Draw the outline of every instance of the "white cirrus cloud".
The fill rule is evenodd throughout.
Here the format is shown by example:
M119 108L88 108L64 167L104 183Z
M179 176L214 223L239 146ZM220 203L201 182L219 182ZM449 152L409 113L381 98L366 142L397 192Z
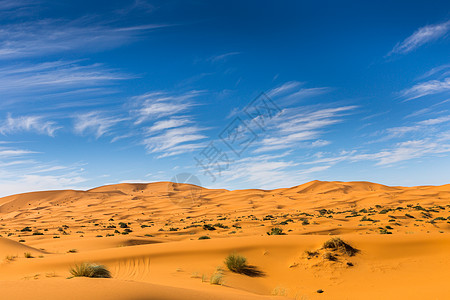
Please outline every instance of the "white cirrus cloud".
M164 131L160 134L151 136L145 138L143 142L147 149L152 153L159 153L164 152L161 157L165 157L192 151L197 149L204 145L191 142L196 142L207 138L208 137L200 133L202 129L195 126L184 126L186 127L171 128Z
M241 54L240 52L229 52L222 54L213 56L208 59L208 61L215 63L216 62L223 61L232 56L235 56Z
M427 43L429 43L445 36L450 29L450 20L442 23L432 25L428 25L420 28L417 30L410 36L403 41L397 44L388 54L388 56L394 54L405 54L410 52L422 46Z
M63 127L57 125L55 122L46 120L43 116L26 116L14 117L9 113L4 121L0 121L0 134L6 135L9 134L13 134L23 132L33 132L46 135L53 137L56 131Z
M153 121L161 118L175 115L187 111L196 104L192 100L201 94L201 91L191 91L186 93L177 95L170 94L163 92L151 92L138 96L132 98L131 101L134 108L131 112L136 118L135 124L140 124L149 121Z
M342 107L319 109L304 108L286 109L280 114L275 117L271 120L262 140L257 143L257 149L253 152L257 153L285 149L292 149L298 147L319 147L328 145L330 142L326 141L321 138L324 134L325 127L326 128L344 121L343 117L348 114L353 110L357 108L356 106L342 106Z
M450 91L450 76L441 80L431 80L419 83L415 85L410 88L406 89L401 92L401 96L406 98L407 101L419 98L430 95L438 94L448 92Z
M18 64L0 68L0 80L2 83L0 90L3 94L10 95L20 95L32 93L42 93L49 94L53 92L64 92L93 87L97 88L100 86L108 85L115 81L129 79L132 77L107 68L100 64L81 64L80 61L54 61L35 64L30 63L26 64Z
M147 132L151 133L168 129L183 126L191 123L194 122L185 117L175 117L165 120L161 120L154 123L151 127L147 128Z
M119 123L128 119L115 116L107 116L103 113L96 111L87 113L81 114L75 116L74 129L75 133L80 135L93 134L97 139L104 135L109 134L114 127Z
M250 157L239 159L230 163L229 168L224 168L221 172L216 174L220 186L223 188L223 184L231 183L236 186L241 186L246 188L251 187L255 187L267 189L271 189L283 187L289 187L297 185L302 182L310 179L308 176L313 173L318 173L327 170L330 166L326 165L303 168L295 161L288 159L290 152L270 155L269 154L257 155Z
M149 153L154 153L158 154L157 158L167 157L191 152L205 146L203 140L207 138L202 132L208 129L197 125L193 116L188 114L191 108L198 105L194 99L204 93L201 91L190 91L182 93L170 93L159 91L146 93L132 98L130 114L134 120L134 125L143 128L142 143Z
M64 52L75 51L93 52L117 47L135 40L140 36L149 31L164 27L171 26L166 24L149 24L137 26L122 27L103 24L100 22L95 22L90 18L81 18L76 20L44 19L17 23L3 24L0 33L0 59L23 58L40 56Z

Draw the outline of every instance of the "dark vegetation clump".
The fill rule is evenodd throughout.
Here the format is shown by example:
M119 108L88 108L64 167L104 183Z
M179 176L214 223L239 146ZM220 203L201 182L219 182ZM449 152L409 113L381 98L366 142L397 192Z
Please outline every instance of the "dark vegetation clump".
M359 252L359 250L353 247L339 238L333 238L323 243L323 248L329 250L337 251L350 256L354 256L355 254Z
M285 233L283 233L283 229L277 227L273 227L275 228L272 228L270 232L267 232L268 235L285 235Z

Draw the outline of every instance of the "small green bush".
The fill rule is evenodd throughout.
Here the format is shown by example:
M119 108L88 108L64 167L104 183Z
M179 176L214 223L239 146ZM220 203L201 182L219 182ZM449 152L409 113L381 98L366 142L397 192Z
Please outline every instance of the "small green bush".
M75 277L79 277L100 278L111 278L111 275L109 270L104 266L91 263L81 263L83 264L76 265L70 269L70 273Z
M283 229L277 227L273 227L275 228L272 228L270 232L267 232L268 235L285 235L285 233L283 233Z
M120 222L119 224L120 228L128 228L128 225L125 223L124 222Z
M210 237L208 236L201 236L197 239L201 240L210 239Z
M225 260L225 264L230 271L237 273L243 273L247 268L247 259L243 256L242 256L235 253L228 255Z
M209 224L205 224L204 226L203 224L203 228L204 230L208 230L212 231L217 229L213 226Z
M214 227L216 227L224 229L228 229L229 227L225 225L224 225L221 223L218 223L214 224Z
M380 228L380 234L391 234L393 233L384 228Z

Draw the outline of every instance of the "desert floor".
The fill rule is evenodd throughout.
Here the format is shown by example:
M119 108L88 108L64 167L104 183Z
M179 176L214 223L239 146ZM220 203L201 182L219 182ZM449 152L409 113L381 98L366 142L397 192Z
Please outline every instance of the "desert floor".
M100 187L87 191L60 191L38 192L0 198L0 299L306 299L448 299L450 292L450 186L391 187L365 182L328 182L314 181L296 187L272 190L212 190L189 185L164 182L145 184L123 184ZM102 264L111 271L112 278L71 277L70 268L84 262ZM229 271L223 261L232 253L245 256L255 272L240 274ZM338 237L359 251L355 253L324 248L324 242ZM210 283L213 277L222 279L216 284Z

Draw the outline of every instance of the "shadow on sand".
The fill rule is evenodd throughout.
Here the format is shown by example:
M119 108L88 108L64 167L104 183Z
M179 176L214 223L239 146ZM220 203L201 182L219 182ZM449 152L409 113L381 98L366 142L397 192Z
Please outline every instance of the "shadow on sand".
M250 265L246 265L245 267L241 269L239 273L250 277L264 277L265 275L265 273L257 268L256 266Z

